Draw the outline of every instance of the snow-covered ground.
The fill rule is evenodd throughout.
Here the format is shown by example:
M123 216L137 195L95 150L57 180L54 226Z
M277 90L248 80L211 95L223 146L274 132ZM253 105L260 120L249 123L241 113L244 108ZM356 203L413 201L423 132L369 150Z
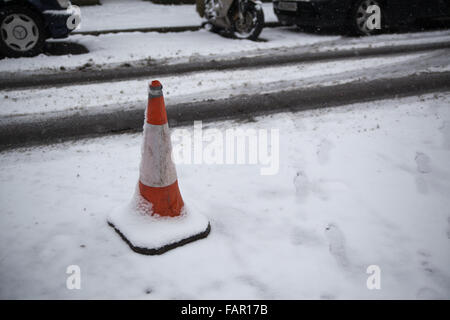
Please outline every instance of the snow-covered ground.
M130 200L137 182L141 134L126 134L0 153L0 298L141 298L145 299L224 298L312 299L375 298L450 298L450 131L450 92L290 114L286 113L259 118L249 123L209 123L208 128L280 129L280 169L277 175L261 176L259 165L177 165L178 179L185 202L193 209L206 215L211 221L212 232L207 238L171 251L161 256L142 256L131 251L106 222L108 213ZM66 267L79 264L81 271L81 290L66 290ZM368 290L366 269L370 264L381 267L381 290Z
M236 70L193 73L177 76L167 76L158 78L164 85L167 105L212 99L224 99L234 95L263 93L307 87L333 85L355 81L399 77L431 71L441 72L450 70L450 49L445 49L421 53L365 58L358 58L325 62L294 64L282 66ZM0 91L0 119L11 116L18 116L51 113L55 111L90 110L108 105L112 108L127 108L131 105L142 108L146 106L148 79L136 79L136 80L68 86L56 88L48 88Z
M264 28L261 35L262 41L239 40L226 38L214 33L204 30L175 33L138 32L98 35L100 36L73 35L63 40L51 40L56 42L67 41L77 43L86 47L90 53L78 55L48 56L44 54L30 58L7 58L0 61L0 72L60 72L62 68L66 72L70 72L74 69L83 69L88 68L96 70L123 65L156 65L209 60L238 59L243 56L248 57L266 54L278 54L290 49L297 48L303 52L318 52L386 46L425 43L441 43L450 41L450 30L412 33L408 34L388 34L363 38L347 38L339 35L304 33L292 27Z
M149 2L151 1L133 0L101 0L102 6L90 6L82 7L82 23L79 31L122 30L140 28L162 27L185 26L199 26L203 21L196 11L195 5L160 5ZM273 7L272 3L263 3L264 14L266 22L275 22L277 19L273 11Z
M148 63L167 63L173 60L176 62L181 60L194 61L204 56L214 59L214 55L238 53L242 55L258 50L307 45L338 39L338 36L319 36L287 31L277 28L265 28L261 34L268 42L258 42L247 40L228 39L203 29L198 31L191 31L175 33L139 32L112 34L106 34L97 36L85 35L72 35L67 41L78 43L86 47L90 53L79 55L49 56L44 54L31 58L20 58L16 59L8 58L0 61L0 72L57 70L62 66L66 69L76 68L87 64L101 69L102 65L128 63L134 61L148 59Z

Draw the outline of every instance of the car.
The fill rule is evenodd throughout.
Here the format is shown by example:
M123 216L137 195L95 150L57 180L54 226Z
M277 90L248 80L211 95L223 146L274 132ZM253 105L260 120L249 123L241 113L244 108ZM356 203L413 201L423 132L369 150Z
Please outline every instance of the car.
M439 18L450 18L450 1L446 0L280 0L275 0L273 3L274 14L278 17L279 22L284 25L291 25L295 24L301 27L325 28L330 27L344 28L351 31L353 35L371 35L389 27L394 27L404 24L408 24L420 19ZM380 10L379 15L380 21L379 28L373 28L367 27L367 22L373 11L367 10L371 6L377 6Z
M80 9L72 5L69 0L0 0L0 52L7 57L15 57L34 56L42 52L46 39L51 38L59 39L67 37L69 33L76 29L81 21L81 16Z

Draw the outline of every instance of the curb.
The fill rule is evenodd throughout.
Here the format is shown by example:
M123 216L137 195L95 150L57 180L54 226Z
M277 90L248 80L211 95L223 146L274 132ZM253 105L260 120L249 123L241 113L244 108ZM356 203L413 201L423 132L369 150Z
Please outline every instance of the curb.
M4 73L0 78L0 90L11 89L20 89L32 87L58 86L98 82L105 82L126 80L139 78L164 76L176 74L178 75L186 73L219 70L229 70L241 68L251 68L283 65L293 63L311 62L351 58L419 52L450 48L450 41L444 42L379 47L375 48L365 47L367 48L312 52L311 47L293 48L284 53L272 54L250 57L243 57L232 60L219 60L201 61L168 65L160 64L142 66L122 67L112 69L73 71L64 73L46 74L34 74L22 75L14 73Z
M153 27L136 28L126 29L115 29L92 31L77 31L70 33L73 35L91 35L96 36L106 34L128 33L137 32L156 32L161 33L178 32L193 31L197 31L203 28L204 23L200 25L180 26ZM282 26L282 24L278 22L266 22L264 26L269 28Z
M192 124L193 120L216 121L231 119L250 119L255 116L288 111L292 112L329 107L335 107L348 104L429 93L440 91L450 91L450 71L440 73L425 73L393 79L380 79L364 82L353 82L339 85L299 89L261 94L236 96L228 99L186 103L167 106L167 112L170 126L174 127ZM30 116L7 117L0 119L0 150L20 147L58 142L69 140L128 131L141 131L146 101L126 105L103 107L82 111L64 112L56 112L42 118Z

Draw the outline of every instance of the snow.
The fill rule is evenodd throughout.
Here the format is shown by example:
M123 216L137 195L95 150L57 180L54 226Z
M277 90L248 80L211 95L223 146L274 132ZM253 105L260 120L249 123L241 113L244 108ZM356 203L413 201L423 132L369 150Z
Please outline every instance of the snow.
M82 25L79 31L94 31L115 30L120 29L122 30L140 28L163 27L192 26L199 26L203 21L196 11L195 5L160 5L149 2L151 1L133 0L103 0L101 6L88 6L82 8ZM276 22L277 19L273 11L272 3L264 3L263 6L266 22Z
M268 42L258 42L247 40L240 40L225 38L217 34L205 30L181 32L177 33L137 32L99 35L100 36L82 35L73 35L67 40L85 46L90 53L79 55L48 56L44 54L31 58L5 58L0 65L0 71L6 72L38 70L42 71L59 70L62 65L67 69L77 68L89 63L98 69L106 65L128 63L139 60L145 60L149 63L165 63L200 59L203 56L213 59L213 55L237 53L244 54L249 51L283 47L292 47L312 44L323 41L327 41L340 38L336 36L320 36L297 33L286 33L283 29L273 28L264 28L261 35Z
M164 93L167 105L212 99L228 98L234 95L264 93L297 88L332 85L356 81L362 79L368 80L381 78L405 76L428 71L441 72L449 70L450 64L448 49L421 53L350 59L311 63L302 63L278 66L237 70L217 71L194 73L176 76L166 76L158 78L164 85ZM72 111L91 110L108 105L112 108L129 108L130 103L143 109L146 104L148 79L138 79L136 80L68 86L54 88L0 91L0 117L29 115L46 113L50 115L56 111Z
M74 6L70 5L67 9L63 10L46 10L42 13L56 16L61 15L75 15L79 17L81 14L81 10L78 6Z
M258 165L177 165L178 178L183 198L192 210L205 214L211 222L211 233L207 238L170 251L160 256L145 256L134 253L106 223L107 216L116 209L127 204L133 195L139 174L141 134L124 134L40 147L0 152L0 298L38 298L237 299L340 299L351 298L374 299L409 299L450 298L450 200L448 196L450 189L450 93L433 94L296 113L283 113L259 118L247 123L226 122L203 125L223 131L229 128L280 129L280 169L277 175L261 176ZM81 271L81 290L66 290L66 267L79 264ZM381 290L368 290L366 268L377 264L381 270Z
M169 245L173 244L205 232L208 227L209 223L205 216L195 211L190 210L186 207L181 215L177 217L163 217L146 215L136 209L135 205L135 201L131 201L131 204L118 209L109 215L107 221L121 232L134 247L157 250Z
M50 41L55 42L71 42L85 46L90 52L86 54L76 55L48 56L44 54L30 58L5 58L0 63L0 72L19 72L40 73L61 72L61 67L67 72L88 68L98 70L125 65L157 65L210 60L238 59L243 56L250 57L265 54L279 54L287 50L296 48L305 52L319 52L336 51L346 49L357 49L395 45L401 45L425 43L447 43L450 39L450 30L402 34L389 34L357 39L348 38L337 35L314 34L301 32L291 27L264 28L261 34L261 41L240 40L223 37L217 34L204 30L174 33L138 32L107 34L97 36L85 35L72 35L67 39Z

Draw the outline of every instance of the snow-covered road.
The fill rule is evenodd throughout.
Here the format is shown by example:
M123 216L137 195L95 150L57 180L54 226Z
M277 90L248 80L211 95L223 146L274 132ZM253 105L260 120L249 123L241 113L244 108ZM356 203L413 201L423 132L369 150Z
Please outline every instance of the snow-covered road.
M165 76L158 78L164 85L166 101L167 105L214 99L222 99L242 94L255 94L346 83L359 80L370 80L382 78L392 78L428 72L442 72L450 70L450 49L443 49L429 52L366 58L355 58L342 60L311 63L302 63L280 66L222 71L215 71L185 74L178 76ZM120 106L133 104L143 109L146 104L148 79L68 86L56 88L25 89L19 90L6 90L0 91L0 117L31 115L35 114L40 117L45 113L49 114L55 111L87 110L101 106L110 106L116 108Z
M89 54L0 59L0 148L16 148L0 152L0 299L99 298L178 299L424 299L437 298L450 299L450 88L447 81L450 73L450 30L388 34L358 38L344 37L333 32L305 33L293 27L264 28L259 41L229 39L204 30L174 33L140 32L93 35L75 34L64 40L50 40L56 47L66 40L87 48ZM106 223L109 213L132 200L139 174L141 134L129 132L142 126L148 83L156 75L163 84L169 120L177 126L171 129L176 161L195 136L189 121L203 119L203 158L218 159L210 141L221 140L229 129L258 133L269 132L270 148L258 139L257 164L177 163L178 181L185 202L190 209L207 216L211 223L211 233L207 238L154 257L135 254ZM164 6L138 0L103 0L103 5L83 8L83 31L195 25L201 22L192 5ZM81 290L66 289L67 269L71 264L81 267ZM367 289L367 267L376 265L381 271L381 290ZM45 143L83 136L80 140L24 149L23 144ZM276 21L270 2L263 5L267 21ZM255 116L275 112L309 109L318 110ZM211 122L232 117L240 121ZM92 134L117 134L94 138ZM260 174L269 167L271 175Z
M450 191L450 93L444 93L290 114L286 113L259 118L254 122L243 124L229 122L208 124L208 128L276 129L280 132L279 174L261 177L259 165L177 165L177 171L182 194L188 206L210 217L212 229L209 237L159 256L142 256L133 252L106 223L107 213L131 199L138 177L141 134L126 134L43 147L2 152L0 158L0 298L140 298L147 299L286 298L290 299L395 298L450 298L450 199L448 195ZM66 267L78 264L81 268L81 290L66 290ZM368 290L366 268L377 264L381 269L381 290Z

